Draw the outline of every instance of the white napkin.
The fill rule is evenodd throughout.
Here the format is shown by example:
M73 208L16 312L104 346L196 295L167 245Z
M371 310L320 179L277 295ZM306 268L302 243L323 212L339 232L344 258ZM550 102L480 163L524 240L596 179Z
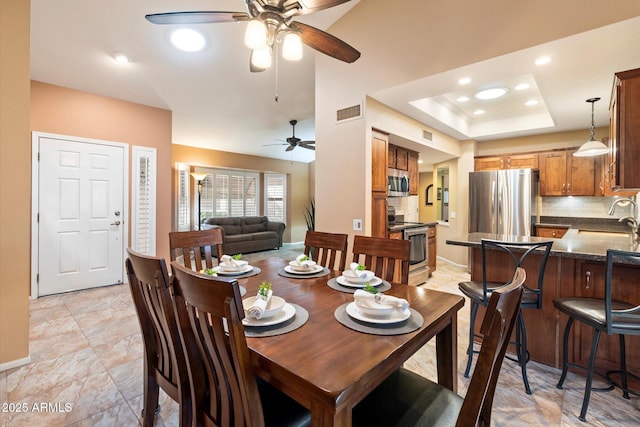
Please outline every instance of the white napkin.
M355 277L360 278L366 278L366 273L362 270L358 270L359 264L354 262L352 262L349 267Z
M237 266L237 264L235 260L231 256L227 255L223 255L220 260L222 265L231 266Z
M307 256L308 255L303 254L298 256L297 255L296 260L297 264L304 269L308 269L311 267L311 263ZM304 258L308 258L306 259L303 261Z
M273 292L272 290L269 290L266 298L258 293L256 298L251 306L246 310L248 316L259 320L263 315L267 305L272 296Z
M354 294L354 301L362 303L368 306L372 306L377 303L391 305L401 311L407 310L409 306L408 301L405 299L383 294L382 293L374 294L367 291L361 289L357 289Z

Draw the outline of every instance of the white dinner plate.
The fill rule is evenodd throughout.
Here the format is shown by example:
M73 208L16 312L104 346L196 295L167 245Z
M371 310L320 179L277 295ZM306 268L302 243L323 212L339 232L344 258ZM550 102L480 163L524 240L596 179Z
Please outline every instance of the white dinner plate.
M363 283L353 283L348 281L345 277L341 275L336 278L337 283L343 286L355 288L364 288L367 282ZM382 283L382 279L379 278L374 276L374 278L370 281L369 282L370 285L375 287L376 286L380 285Z
M213 269L217 274L222 275L240 275L251 271L254 268L250 265L246 265L244 268L238 271L226 271L223 267L219 266L214 267Z
M288 265L284 267L284 271L291 274L300 275L308 275L317 273L322 271L323 267L320 265L316 265L311 268L311 269L305 271L295 270Z
M290 319L294 316L296 311L294 306L286 302L284 306L280 312L273 316L265 319L246 318L242 320L243 325L248 326L270 326L285 322Z
M383 324L388 324L397 323L408 319L412 312L408 309L402 312L394 310L389 317L369 317L364 315L359 311L355 302L347 304L346 310L347 314L351 317L357 320L370 323Z

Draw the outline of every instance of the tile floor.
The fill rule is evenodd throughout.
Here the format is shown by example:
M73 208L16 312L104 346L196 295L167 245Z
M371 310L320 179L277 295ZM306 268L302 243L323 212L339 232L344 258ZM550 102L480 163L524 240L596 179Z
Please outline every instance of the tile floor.
M32 363L0 373L0 426L136 426L141 409L143 352L139 327L127 284L40 298L31 302L30 349ZM582 377L569 374L564 390L554 388L560 374L559 370L532 362L527 366L533 395L524 394L520 370L515 363L505 360L500 376L493 407L493 421L496 426L623 426L640 425L640 398L634 397L625 401L619 391L593 394L585 424L577 419L582 399L584 382ZM438 269L424 286L458 294L457 283L468 278L467 271L439 261ZM435 380L435 346L430 342L407 362L405 366ZM465 358L469 303L459 313L459 394L464 395L469 381L462 374ZM156 426L177 426L177 405L161 392L161 412L156 420ZM300 247L290 247L284 250L245 255L249 261L262 257L277 256L292 258L300 252Z

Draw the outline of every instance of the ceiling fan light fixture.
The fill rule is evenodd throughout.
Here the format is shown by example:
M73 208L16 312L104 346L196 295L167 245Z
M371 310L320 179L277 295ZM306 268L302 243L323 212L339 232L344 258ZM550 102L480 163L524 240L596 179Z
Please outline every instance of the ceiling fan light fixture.
M271 49L268 47L264 47L266 48L252 50L251 55L251 63L257 68L261 69L265 69L270 68L272 61Z
M282 53L283 57L288 60L293 61L297 61L301 59L303 55L302 44L301 39L299 34L290 32L285 37L283 42Z
M246 28L244 42L247 47L254 50L261 49L267 47L267 28L264 22L257 19L253 19L248 22L248 24Z
M590 98L585 101L591 103L592 107L591 118L591 125L589 129L590 133L590 139L579 148L573 155L577 157L584 157L595 156L609 153L609 149L603 142L595 140L594 132L595 128L594 119L594 103L600 100L599 96L596 98Z
M201 51L206 46L206 40L202 34L194 30L186 28L182 28L176 30L171 33L170 39L173 45L180 50L188 52L194 52Z

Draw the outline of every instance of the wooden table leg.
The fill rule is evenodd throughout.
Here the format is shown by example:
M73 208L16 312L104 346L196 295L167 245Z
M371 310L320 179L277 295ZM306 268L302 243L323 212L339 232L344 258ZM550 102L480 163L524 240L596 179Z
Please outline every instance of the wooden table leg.
M450 324L437 334L436 339L437 368L438 376L438 383L443 386L457 393L457 315L453 315Z

